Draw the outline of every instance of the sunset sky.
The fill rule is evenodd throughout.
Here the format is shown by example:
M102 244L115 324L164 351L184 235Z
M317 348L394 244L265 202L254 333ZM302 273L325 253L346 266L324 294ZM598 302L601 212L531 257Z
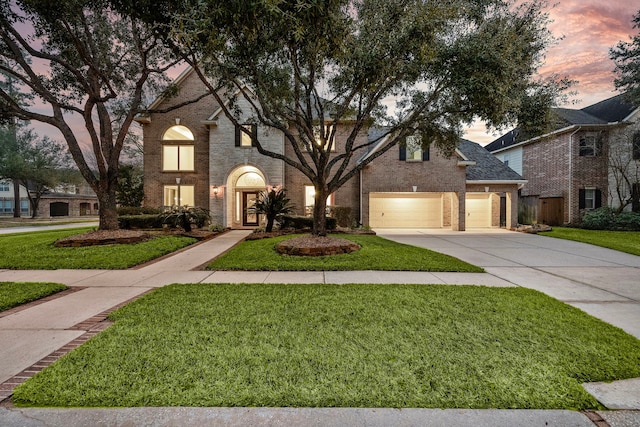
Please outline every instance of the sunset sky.
M640 10L640 0L559 0L555 6L547 9L552 22L549 27L556 38L563 38L547 52L545 63L539 72L543 77L554 74L565 76L578 81L573 90L577 92L568 108L582 108L617 94L614 88L614 64L609 58L609 49L613 47L620 41L630 41L631 36L638 33L639 29L634 29L632 23L633 16ZM466 138L484 145L492 141L503 133L487 134L484 125L478 123L466 131ZM51 127L33 122L32 125L40 135L48 135L55 139L61 139L59 132ZM556 0L550 0L551 5ZM77 128L83 127L78 123Z
M545 64L539 71L543 77L554 73L578 81L573 89L578 94L571 99L577 103L564 106L568 108L582 108L618 94L615 90L613 82L615 76L613 72L615 65L609 58L609 49L613 47L620 41L630 41L630 37L638 33L638 29L633 29L632 17L640 10L640 0L559 0L557 6L548 10L550 18L554 21L549 27L555 37L564 37L548 51ZM479 124L467 132L466 138L484 145L502 134L488 135L483 125Z

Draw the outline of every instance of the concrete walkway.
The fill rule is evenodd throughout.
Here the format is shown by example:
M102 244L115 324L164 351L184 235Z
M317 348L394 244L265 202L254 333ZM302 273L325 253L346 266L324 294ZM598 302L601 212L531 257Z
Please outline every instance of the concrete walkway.
M64 296L0 318L0 401L15 385L31 375L30 367L48 364L56 358L49 355L96 334L101 314L154 288L173 283L384 283L471 284L490 286L523 286L539 290L584 310L640 338L640 258L584 244L499 230L460 233L428 230L380 230L379 235L401 242L429 248L452 255L485 268L488 273L439 273L360 271L342 272L232 272L195 270L240 241L249 232L233 231L137 269L114 271L102 270L0 271L0 281L48 281L64 283L78 290ZM115 409L19 409L0 406L0 425L17 426L146 425L153 426L188 425L290 425L313 426L350 425L414 425L507 426L520 425L593 426L594 420L603 419L611 426L640 425L640 411L605 411L586 414L570 411L444 410L413 409L233 408L137 408ZM610 409L640 409L640 380L629 380L608 384L590 384L588 390Z

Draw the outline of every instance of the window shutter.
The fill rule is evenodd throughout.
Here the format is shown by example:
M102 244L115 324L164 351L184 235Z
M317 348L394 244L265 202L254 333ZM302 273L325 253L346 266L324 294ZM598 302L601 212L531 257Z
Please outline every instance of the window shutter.
M595 207L596 209L601 207L602 205L602 199L601 190L597 189L595 191Z
M241 143L241 131L239 126L236 126L235 129L235 145L236 147L240 147Z
M579 192L579 209L584 209L586 205L585 198L585 193L586 193L584 189L580 189Z
M257 126L256 124L252 124L251 127L251 144L253 147L257 146Z
M430 146L425 147L427 148L423 148L422 153L422 160L425 161L429 161L430 159Z
M632 150L632 158L635 160L640 160L640 132L636 132L633 137Z
M406 159L406 146L404 145L400 145L399 148L399 160L401 161L405 161Z

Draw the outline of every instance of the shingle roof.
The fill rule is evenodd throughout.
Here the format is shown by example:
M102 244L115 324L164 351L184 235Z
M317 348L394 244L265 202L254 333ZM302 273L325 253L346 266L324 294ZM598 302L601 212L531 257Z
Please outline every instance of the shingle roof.
M553 108L557 121L554 127L556 131L570 126L605 125L609 123L614 123L622 121L630 115L637 107L627 101L623 93L584 108L580 110L563 108ZM521 133L519 128L515 128L492 142L485 147L488 151L493 152L506 148L524 141L529 138L519 133Z
M601 119L607 122L620 122L629 116L637 107L627 101L624 94L621 94L581 109L585 112Z
M524 178L510 168L499 160L483 147L476 143L461 138L458 148L468 159L477 163L472 166L467 166L466 171L466 179L472 181L524 181Z

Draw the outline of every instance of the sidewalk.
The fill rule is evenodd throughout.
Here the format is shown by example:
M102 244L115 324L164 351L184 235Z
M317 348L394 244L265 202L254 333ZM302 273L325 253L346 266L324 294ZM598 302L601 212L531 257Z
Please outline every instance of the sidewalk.
M64 296L0 318L0 401L8 396L15 386L55 359L51 354L60 355L90 338L109 325L103 322L109 310L155 288L172 283L377 283L472 284L490 286L528 286L541 280L534 280L539 269L528 275L523 265L495 267L484 265L489 273L445 273L364 271L290 272L240 272L195 270L242 240L250 232L235 230L138 268L118 271L93 270L16 271L0 269L0 281L52 281L66 284L76 290ZM113 409L49 409L0 407L0 425L17 426L147 425L151 426L188 425L223 425L227 426L264 425L336 426L341 425L413 425L510 426L519 425L594 426L594 420L602 418L611 426L640 425L640 412L634 411L580 413L572 411L450 410L428 409L284 408L135 408ZM640 380L629 380L608 384L594 384L589 391L610 408L640 409ZM612 297L606 290L586 287L583 282L574 282L558 269L542 279L549 294L563 289L579 289L581 300L600 301ZM435 242L464 259L464 250L454 247L451 238L436 238L428 236L429 245ZM477 251L490 246L485 235L469 244ZM416 236L386 236L400 241L412 239ZM511 239L519 240L520 235L505 235ZM423 239L412 243L425 247Z

